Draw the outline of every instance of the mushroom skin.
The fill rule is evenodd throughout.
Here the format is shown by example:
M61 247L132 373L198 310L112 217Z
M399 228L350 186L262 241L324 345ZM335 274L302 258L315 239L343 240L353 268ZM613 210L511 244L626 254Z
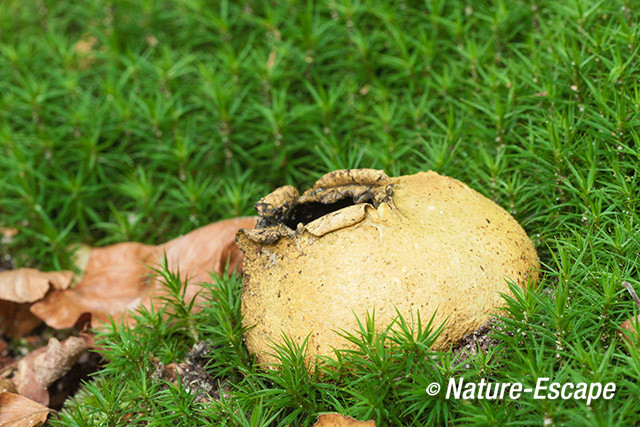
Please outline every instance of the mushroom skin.
M245 333L246 346L259 363L274 363L273 344L281 341L283 332L299 345L308 337L306 360L311 364L319 356L332 356L334 348L354 348L352 344L335 333L344 330L352 332L357 328L356 315L361 319L375 310L376 330L382 330L392 323L399 312L409 323L419 313L424 325L433 315L433 327L444 326L432 349L447 349L464 336L484 325L503 303L501 294L510 294L507 278L524 287L538 278L539 261L532 243L516 220L498 205L458 180L429 171L390 179L381 171L367 169L337 171L327 174L296 200L292 201L293 190L276 190L273 194L287 194L286 216L276 206L268 211L280 215L277 223L266 220L255 230L239 230L236 239L239 247L244 252L242 302L243 325L251 328ZM271 194L258 203L273 199Z

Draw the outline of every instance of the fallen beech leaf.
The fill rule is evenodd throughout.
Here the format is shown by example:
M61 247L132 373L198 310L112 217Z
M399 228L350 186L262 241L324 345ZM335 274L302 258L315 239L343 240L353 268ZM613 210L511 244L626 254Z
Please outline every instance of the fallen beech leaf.
M189 280L185 298L189 301L201 288L200 283L210 281L210 274L214 271L220 274L224 272L227 262L229 263L229 271L235 271L239 269L242 261L242 253L238 249L235 242L235 236L239 228L253 227L255 223L254 218L241 218L236 220L222 221L205 226L170 241L160 247L159 255L166 253L169 269L174 272L179 270L182 278Z
M632 337L637 334L634 324L633 317L623 322L619 327L625 331L619 331L619 336L631 344L633 344ZM640 323L640 315L637 315L635 322Z
M111 246L93 249L85 274L79 283L72 289L64 291L54 291L48 294L45 299L31 306L31 312L53 328L62 329L72 327L83 313L90 312L93 318L103 322L108 321L108 316L118 317L128 308L133 308L138 305L142 294L146 288L145 277L149 275L149 271L145 264L149 262L154 247L138 243L121 243Z
M80 271L79 277L83 277L82 276L86 270L92 251L92 247L88 245L84 244L74 244L68 248L72 253L71 257L71 261L76 268Z
M0 243L4 244L8 244L12 241L14 236L18 234L18 230L16 228L12 228L0 227Z
M0 373L4 367L9 365L14 362L14 358L10 355L10 351L9 347L7 343L4 339L0 338ZM1 385L3 380L0 380Z
M78 64L81 69L85 69L90 67L95 61L95 47L98 42L97 38L93 36L85 36L77 42L74 47L74 51L79 56Z
M37 381L31 365L30 366L29 361L22 359L17 362L17 370L12 379L19 393L24 396L40 404L47 406L49 403L49 394L46 388L41 386Z
M73 273L69 271L42 272L38 270L29 268L16 269L0 272L0 300L10 301L18 303L34 302L42 299L51 287L58 290L67 289L73 277Z
M634 344L635 340L634 338L637 337L637 332L633 323L640 324L640 315L638 315L635 320L632 318L625 320L620 326L619 336L630 344ZM626 288L631 295L640 310L640 299L630 283L626 281L622 281L622 286Z
M375 423L373 420L363 421L359 421L351 417L342 415L337 413L326 413L324 414L320 414L317 421L314 425L314 427L345 427L370 426L375 427Z
M30 312L31 303L21 303L23 304L0 300L0 334L12 337L21 337L33 330L43 321Z
M89 346L85 339L77 337L69 337L62 343L55 338L51 338L47 346L47 350L36 357L33 366L35 377L40 384L47 387L55 381L65 375L75 363L80 355L89 349Z
M149 46L153 47L157 46L158 42L157 38L154 36L150 34L146 36L146 41Z
M151 300L162 293L162 288L156 280L149 280L154 273L151 267L157 267L161 262L166 251L169 267L173 271L179 270L181 277L191 279L186 298L190 298L202 288L197 283L207 281L211 272L222 273L228 258L230 270L240 269L242 254L235 245L235 234L239 228L252 228L255 224L255 217L246 217L220 221L195 230L185 235L158 246L145 245L140 243L122 243L102 248L93 249L83 277L73 289L50 292L43 300L31 305L31 312L52 327L59 329L72 327L83 313L90 313L97 322L106 322L110 316L117 320L123 317L127 311L142 306L150 306Z
M12 380L6 379L1 379L0 382L0 394L7 392L13 393L17 393L17 390L15 385Z
M0 272L0 333L14 337L19 337L27 333L40 324L41 320L36 317L29 311L31 303L42 299L50 289L62 290L68 288L73 277L73 273L69 271L45 272L29 268L22 268Z
M0 426L34 426L40 423L45 423L49 414L50 410L46 407L23 396L9 392L0 393Z
M46 388L67 373L83 353L89 349L92 343L91 338L86 336L76 337L72 336L60 342L55 338L51 338L46 346L36 349L17 362L17 371L12 379L19 393L41 404L48 405L49 401L49 395Z
M77 320L73 327L73 328L81 333L90 333L90 332L92 325L92 317L91 313L86 312L88 313L83 313Z

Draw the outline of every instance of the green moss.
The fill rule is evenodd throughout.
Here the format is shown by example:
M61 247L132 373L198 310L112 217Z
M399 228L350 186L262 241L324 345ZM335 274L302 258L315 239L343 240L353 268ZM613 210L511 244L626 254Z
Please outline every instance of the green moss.
M286 381L272 373L256 372L242 344L236 298L231 306L178 318L176 322L161 322L157 313L145 314L146 327L119 328L103 336L112 362L63 417L74 424L173 423L308 424L318 411L334 410L387 423L487 422L629 424L640 422L637 403L640 362L637 349L623 346L616 336L617 325L634 313L634 303L620 285L624 279L639 288L639 116L638 9L633 1L441 1L215 2L184 0L174 2L107 0L79 4L50 0L4 0L0 9L0 227L18 227L20 232L6 248L20 267L69 268L69 245L78 241L96 245L132 240L156 244L218 219L252 213L252 203L278 185L291 184L303 189L328 170L351 167L383 168L390 176L431 169L462 180L508 209L530 234L546 270L540 289L506 302L514 317L504 320L503 340L491 356L477 356L464 376L499 381L532 380L543 373L559 380L615 382L619 387L614 400L594 402L533 400L473 402L429 400L422 391L434 375L444 381L456 372L449 354L423 359L410 369L402 345L379 348L384 365L358 368L326 381L299 376L295 349L283 349L291 374ZM149 354L167 363L184 357L196 338L220 343L211 368L215 377L235 379L230 395L218 404L201 405L182 390L153 382ZM237 279L226 289L237 298ZM90 51L78 53L81 39Z

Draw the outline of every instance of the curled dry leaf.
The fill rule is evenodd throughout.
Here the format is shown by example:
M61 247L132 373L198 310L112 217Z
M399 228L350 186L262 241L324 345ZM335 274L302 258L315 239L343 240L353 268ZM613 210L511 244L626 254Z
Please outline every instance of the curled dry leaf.
M17 363L17 371L12 379L19 393L40 404L48 406L50 397L47 389L39 384L35 378L35 373L33 372L32 365L28 360L21 359ZM40 350L39 348L33 352Z
M11 354L11 350L8 344L4 339L0 338L0 370L14 362L13 354ZM2 383L0 379L0 388L2 388Z
M619 336L630 344L634 344L634 337L637 337L637 331L634 324L640 324L640 314L635 319L633 318L628 319L620 325L620 329ZM626 288L631 295L640 311L640 299L632 286L629 282L623 280L622 286Z
M149 46L154 47L158 45L158 39L154 36L152 34L148 34L146 37L146 41Z
M149 275L149 271L145 264L150 262L153 247L138 243L121 243L111 246L93 249L84 275L80 282L72 289L64 291L55 291L48 294L46 298L30 307L32 312L50 326L59 329L72 327L82 314L87 312L91 313L93 318L100 321L107 321L110 315L116 317L123 313L126 309L137 305L146 287L145 278Z
M95 58L96 46L98 43L98 39L91 35L86 35L75 43L74 50L78 58L78 62L79 68L84 69L91 67L95 61L96 57Z
M50 288L61 290L68 288L73 277L73 273L69 271L42 272L38 270L29 268L16 269L0 272L0 299L2 300L20 303L34 302L42 299Z
M0 272L0 333L11 336L19 337L27 333L40 324L41 320L37 318L29 311L32 302L41 300L50 289L63 290L68 288L73 278L73 273L69 271L43 272L35 269L23 268Z
M35 379L42 385L47 387L55 381L65 375L77 361L80 355L89 349L89 344L86 339L79 337L69 337L62 343L55 338L51 338L47 347L46 351L36 356L33 365Z
M620 327L623 330L619 332L619 336L628 342L633 343L632 339L633 336L638 335L635 326L634 328L634 323L640 324L640 314L633 321L633 318L628 319L621 324Z
M70 337L61 342L54 338L50 339L48 345L35 350L17 362L17 371L12 379L19 393L37 402L45 405L49 404L49 395L47 389L51 384L66 374L76 362L82 353L88 350L92 344L90 336Z
M0 334L12 337L21 337L33 330L43 321L30 312L31 303L25 303L21 304L0 300Z
M98 40L93 36L87 36L82 39L78 41L74 47L75 52L79 54L85 54L90 53L93 49Z
M195 230L185 235L158 246L145 245L140 243L122 243L92 250L83 276L78 285L72 289L50 292L45 299L32 305L31 311L50 326L59 329L72 327L83 313L91 313L94 320L106 322L110 316L116 319L122 318L127 311L142 306L149 307L152 300L162 292L162 285L154 280L152 267L157 267L161 263L165 252L170 270L179 271L182 278L189 278L190 282L186 295L187 299L193 297L201 288L198 283L210 280L210 272L222 273L228 260L230 271L240 269L242 255L234 241L236 232L241 228L254 228L255 218L249 217L220 221Z
M0 243L5 244L9 244L18 233L18 231L16 228L12 228L0 227Z
M338 413L326 413L324 414L320 414L317 421L314 425L314 427L351 427L366 426L375 427L375 423L373 420L363 421L359 421L351 417L342 415Z
M187 234L172 240L161 246L156 252L156 262L160 261L162 254L166 253L169 269L173 271L180 271L182 279L189 278L189 283L186 294L187 299L191 298L202 288L197 284L210 281L210 275L213 271L221 275L225 270L228 261L228 271L236 271L240 269L243 255L235 243L235 236L238 230L245 227L255 227L256 218L252 218L239 218L217 222L195 230ZM155 293L160 290L156 288Z
M0 394L7 392L13 393L17 393L17 389L15 385L12 380L6 379L0 379Z
M92 247L88 245L84 244L73 244L68 247L68 249L71 253L71 262L80 273L74 277L74 281L72 287L76 284L83 275L86 270L92 251Z
M26 397L10 392L5 392L0 394L0 426L34 426L40 423L45 423L50 410L46 407Z

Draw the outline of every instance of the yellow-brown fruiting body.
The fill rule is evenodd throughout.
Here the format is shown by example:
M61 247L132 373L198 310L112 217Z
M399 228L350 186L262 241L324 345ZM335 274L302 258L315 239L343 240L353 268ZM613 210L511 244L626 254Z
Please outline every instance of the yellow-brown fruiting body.
M292 187L276 191L259 202L261 217L256 230L240 230L237 236L238 246L244 251L242 305L245 326L255 326L245 334L247 348L262 363L273 363L273 343L281 342L283 332L299 344L309 335L307 361L312 363L318 355L332 356L334 348L352 348L350 344L335 332L343 330L353 332L357 325L354 313L361 319L375 308L376 329L383 330L400 312L407 321L419 311L424 324L435 312L434 327L447 322L433 349L444 349L487 322L503 302L500 293L510 294L507 278L523 287L538 276L539 263L535 249L524 231L514 218L498 205L459 181L430 171L390 179L382 171L362 170L334 171L326 175L296 200ZM280 197L286 205L285 210L279 204Z

